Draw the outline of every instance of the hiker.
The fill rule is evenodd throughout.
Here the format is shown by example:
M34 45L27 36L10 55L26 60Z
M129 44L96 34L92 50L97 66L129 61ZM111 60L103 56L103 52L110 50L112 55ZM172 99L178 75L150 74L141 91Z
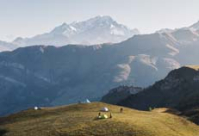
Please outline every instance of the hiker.
M120 113L124 112L123 111L123 108L120 108Z
M110 118L112 118L112 114L110 112Z

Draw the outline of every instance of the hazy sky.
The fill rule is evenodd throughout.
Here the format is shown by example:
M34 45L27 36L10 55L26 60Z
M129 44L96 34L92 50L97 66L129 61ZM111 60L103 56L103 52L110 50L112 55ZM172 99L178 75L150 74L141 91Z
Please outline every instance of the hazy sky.
M184 26L188 26L194 23L199 20L199 0L0 0L0 40L10 40L18 36L27 37L52 30L56 26L62 24L63 22L70 23L74 21L80 21L99 15L108 15L112 16L115 20L132 28L137 28L143 33L150 33L162 28L175 28Z

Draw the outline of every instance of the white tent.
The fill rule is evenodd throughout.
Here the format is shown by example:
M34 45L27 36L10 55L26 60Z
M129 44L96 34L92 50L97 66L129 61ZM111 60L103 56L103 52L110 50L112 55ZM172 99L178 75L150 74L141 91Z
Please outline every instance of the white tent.
M82 103L86 104L87 103L91 103L89 99L84 100L86 101L82 101ZM81 103L80 101L79 103Z
M36 107L35 105L34 110L41 110L41 108L37 106Z
M109 110L107 107L103 107L101 110L101 111L106 112L110 111Z
M90 100L86 99L86 102L84 103L91 103Z
M34 108L34 110L38 110L39 109L36 105Z

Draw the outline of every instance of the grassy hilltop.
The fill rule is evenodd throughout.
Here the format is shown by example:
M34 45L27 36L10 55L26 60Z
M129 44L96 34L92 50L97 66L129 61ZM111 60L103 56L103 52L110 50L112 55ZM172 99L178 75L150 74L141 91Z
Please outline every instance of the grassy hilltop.
M2 118L0 118L0 136L112 136L110 135L118 136L194 136L199 135L199 127L196 125L180 117L167 113L163 113L155 111L148 112L135 110L123 107L124 110L122 114L119 111L121 107L102 103L92 103L88 104L78 104L74 105L51 108L44 108L36 111L32 109L28 110ZM100 109L105 106L108 107L111 111L113 118L99 120L95 118L98 114ZM105 113L109 116L109 112Z

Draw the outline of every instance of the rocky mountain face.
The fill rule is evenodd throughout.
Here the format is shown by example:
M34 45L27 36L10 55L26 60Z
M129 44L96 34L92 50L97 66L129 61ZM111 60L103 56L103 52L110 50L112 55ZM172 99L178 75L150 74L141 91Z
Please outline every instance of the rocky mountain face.
M186 117L190 120L197 124L199 124L199 114L198 116L199 108L199 100L198 102L199 96L199 67L183 67L181 68L170 72L166 78L157 82L153 85L136 94L133 94L117 103L117 104L141 110L147 110L155 108L164 107L177 109L179 111L178 115ZM124 89L120 91L125 93L125 87Z
M117 87L113 89L110 90L107 94L102 97L101 102L103 102L111 104L116 104L125 99L131 95L133 94L137 94L137 93L142 91L142 88L138 87L128 86L120 86L118 87Z
M151 107L153 108L156 107L164 107L175 108L182 111L198 107L199 103L198 101L199 95L199 90L198 92L199 84L199 71L195 69L188 67L183 67L181 68L170 72L166 78L157 82L153 85L145 89L141 92L134 95L129 96L128 98L120 102L119 104L138 109L143 110L148 110L150 106Z
M29 38L18 38L12 42L20 47L22 46L39 45L48 45L61 46L69 44L78 44L89 45L107 43L117 43L125 40L131 37L136 34L139 34L139 31L136 29L131 29L123 25L118 23L110 17L108 16L98 16L85 21L79 22L74 22L70 24L63 23L62 25L58 26L51 31L47 33L42 34Z

